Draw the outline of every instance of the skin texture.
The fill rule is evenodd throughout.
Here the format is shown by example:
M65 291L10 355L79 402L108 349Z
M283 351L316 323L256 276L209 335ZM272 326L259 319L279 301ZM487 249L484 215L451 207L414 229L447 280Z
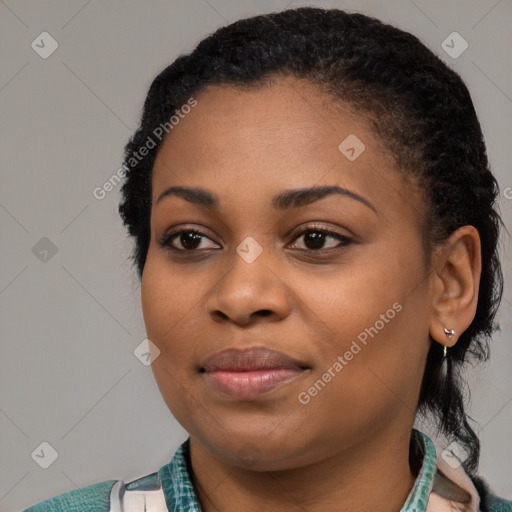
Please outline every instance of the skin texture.
M415 475L409 464L409 440L431 335L439 343L453 345L475 315L480 267L479 234L469 225L454 233L448 242L433 253L430 266L426 266L421 234L425 208L417 189L397 170L394 160L358 114L322 94L313 85L288 78L250 92L228 87L209 87L196 96L198 105L168 134L154 164L150 246L142 280L142 306L148 338L161 350L151 366L166 405L190 435L195 487L204 511L319 510L360 510L399 511L413 485ZM213 389L199 369L205 358L227 347L267 346L301 361L308 367L298 377L253 400L234 400ZM283 190L335 184L363 197L372 207L347 196L334 194L300 208L274 212L270 201ZM374 336L306 405L298 400L350 347L359 334L377 323L395 303L402 307ZM196 250L180 256L157 242L176 227L198 229L204 235ZM201 187L218 196L221 208L213 211L172 195L156 202L161 193L170 186ZM333 230L352 241L346 245L328 235L317 250L303 233L306 228ZM365 143L365 150L355 161L349 161L337 147L351 133ZM235 249L250 235L264 250L251 264L242 259ZM457 333L449 342L442 327L454 328ZM186 252L178 234L171 245Z

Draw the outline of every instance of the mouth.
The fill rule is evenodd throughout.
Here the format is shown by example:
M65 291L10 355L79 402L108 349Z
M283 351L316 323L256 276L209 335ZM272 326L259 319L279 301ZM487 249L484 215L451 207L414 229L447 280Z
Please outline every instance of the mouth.
M280 352L263 347L252 347L245 349L230 348L217 353L205 360L199 370L204 376L207 383L216 391L227 397L239 400L249 400L254 399L296 379L311 368L304 363Z

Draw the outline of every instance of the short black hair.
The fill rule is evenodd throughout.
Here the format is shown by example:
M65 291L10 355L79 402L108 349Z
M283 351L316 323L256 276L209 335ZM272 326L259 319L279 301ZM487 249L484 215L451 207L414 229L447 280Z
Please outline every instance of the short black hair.
M470 455L462 464L469 473L477 471L480 449L479 439L469 424L464 408L463 365L470 360L482 361L488 358L490 336L496 328L494 318L502 296L503 280L498 251L499 230L502 224L496 205L499 190L497 182L490 170L482 133L469 92L461 78L413 35L366 15L335 9L305 7L243 19L221 28L201 41L191 53L179 57L155 78L145 100L140 126L125 147L124 166L127 171L119 211L129 234L136 239L132 257L141 279L150 240L151 184L154 160L164 138L158 139L144 159L133 158L154 134L155 128L169 122L172 115L208 85L227 85L247 89L256 88L272 78L287 77L304 79L364 116L403 172L414 178L424 196L424 237L427 255L461 226L473 225L481 236L482 268L477 310L473 322L450 351L447 379L440 375L441 345L433 341L428 356L418 406L420 413L433 412L440 432L462 444Z

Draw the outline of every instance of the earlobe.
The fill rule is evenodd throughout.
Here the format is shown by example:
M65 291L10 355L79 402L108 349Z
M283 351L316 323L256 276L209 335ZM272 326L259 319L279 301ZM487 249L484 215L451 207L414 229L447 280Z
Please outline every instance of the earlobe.
M478 231L472 226L463 226L454 232L441 249L435 254L433 263L435 274L434 278L433 309L430 330L431 337L439 343L449 347L453 346L462 333L468 328L474 317L476 312L481 271L481 258L480 237Z

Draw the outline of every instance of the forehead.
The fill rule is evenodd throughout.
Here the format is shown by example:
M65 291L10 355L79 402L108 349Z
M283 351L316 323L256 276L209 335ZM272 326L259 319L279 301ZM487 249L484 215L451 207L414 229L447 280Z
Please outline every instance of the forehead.
M197 104L166 137L155 162L153 177L153 205L160 193L169 186L198 186L211 188L221 197L239 198L245 201L265 201L278 190L316 185L335 184L348 188L361 195L371 196L384 203L399 200L397 196L411 194L400 188L409 186L397 171L394 159L358 112L322 92L318 87L305 81L286 79L251 90L243 90L228 86L208 87L195 96Z
M197 105L168 136L162 149L164 155L167 148L173 157L181 157L175 153L195 149L186 156L189 162L203 161L206 154L213 159L220 157L225 164L244 158L258 159L262 166L270 158L274 163L278 159L297 161L300 148L300 158L307 158L306 164L318 162L318 148L323 152L323 161L333 161L339 157L338 146L342 133L337 133L340 127L333 125L329 118L329 105L334 103L333 99L322 94L314 85L296 80L286 79L270 85L264 85L254 90L243 90L230 86L208 87L197 95Z

